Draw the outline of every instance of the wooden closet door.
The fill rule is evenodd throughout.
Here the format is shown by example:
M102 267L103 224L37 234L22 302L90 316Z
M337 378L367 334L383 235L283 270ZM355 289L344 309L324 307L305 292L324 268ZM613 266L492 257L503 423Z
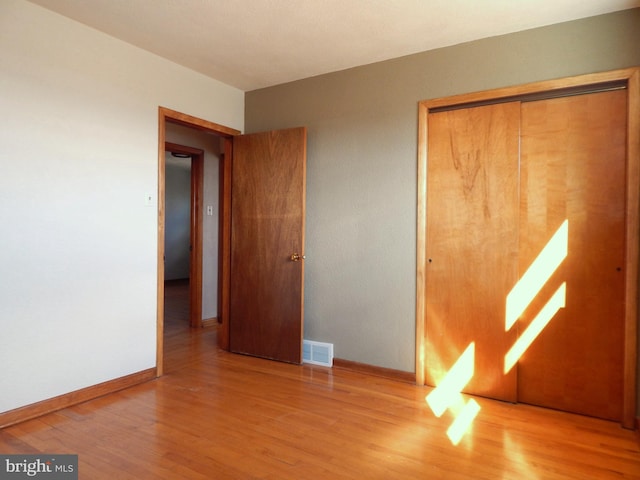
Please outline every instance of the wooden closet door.
M425 376L427 384L438 386L459 358L472 344L471 364L470 380L461 388L464 392L512 401L516 399L515 369L505 375L502 368L504 353L515 340L515 328L505 333L505 298L517 280L518 208L518 145L520 106L515 102L433 113L428 116L427 199L427 247L425 351Z
M549 321L518 361L518 401L620 421L622 412L624 289L626 91L622 90L531 102L522 104L520 247L520 277L534 264L549 241L555 238L557 256L538 261L537 269L543 271L542 286L529 294L534 297L520 320L520 335L528 335L527 330L546 305L557 301Z

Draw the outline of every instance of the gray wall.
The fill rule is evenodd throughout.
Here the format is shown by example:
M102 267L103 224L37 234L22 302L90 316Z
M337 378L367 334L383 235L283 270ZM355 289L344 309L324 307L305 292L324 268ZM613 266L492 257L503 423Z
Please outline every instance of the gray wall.
M165 181L165 280L188 279L190 275L190 257L189 253L190 241L191 159L173 158L169 152L166 152Z
M296 126L308 126L307 221L305 307L305 338L335 343L335 357L406 371L414 371L415 323L417 104L422 100L554 78L640 65L640 8L463 44L250 92L245 99L245 131L251 132Z

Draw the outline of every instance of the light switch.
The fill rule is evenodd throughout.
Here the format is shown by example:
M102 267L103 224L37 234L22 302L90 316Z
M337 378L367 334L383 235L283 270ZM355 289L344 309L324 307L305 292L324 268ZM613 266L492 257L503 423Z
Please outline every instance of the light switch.
M145 206L152 206L153 199L153 195L150 193L145 193L145 198L144 202Z
M209 205L208 207L207 205L207 216L213 216L213 206Z

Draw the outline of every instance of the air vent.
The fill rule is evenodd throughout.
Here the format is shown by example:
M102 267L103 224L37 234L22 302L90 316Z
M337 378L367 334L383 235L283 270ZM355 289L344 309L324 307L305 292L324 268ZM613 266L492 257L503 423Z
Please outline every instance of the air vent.
M303 340L303 363L332 367L333 361L333 344L319 342L308 340Z

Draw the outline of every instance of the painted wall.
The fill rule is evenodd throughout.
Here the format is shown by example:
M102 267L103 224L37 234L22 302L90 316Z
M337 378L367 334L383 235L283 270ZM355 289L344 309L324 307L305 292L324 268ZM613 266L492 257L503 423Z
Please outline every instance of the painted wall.
M166 123L166 140L173 143L198 148L204 150L203 209L202 225L203 247L203 285L202 312L204 320L217 318L218 286L219 202L219 162L221 150L221 141L220 137L194 129L174 124ZM207 206L212 207L212 215L207 215Z
M298 126L308 126L307 213L305 311L305 338L335 343L335 357L406 371L414 371L416 283L417 103L422 100L554 78L640 65L640 8L463 44L250 92L246 94L245 129L250 132Z
M164 106L240 130L244 122L244 93L22 0L0 1L0 111L4 112L0 138L0 224L3 232L0 242L0 333L0 411L5 411L156 366L156 330L158 106ZM150 192L153 203L147 207L145 197Z
M188 279L190 275L190 223L191 181L191 158L174 158L167 152L165 156L166 160L165 167L165 273L164 280Z

